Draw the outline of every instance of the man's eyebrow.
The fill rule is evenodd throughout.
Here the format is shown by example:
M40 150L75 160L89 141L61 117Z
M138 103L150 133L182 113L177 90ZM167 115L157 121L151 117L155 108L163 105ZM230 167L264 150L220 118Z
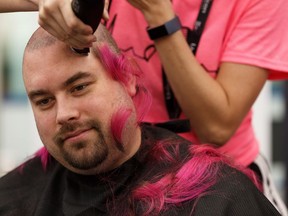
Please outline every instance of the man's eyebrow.
M29 96L30 100L32 100L36 97L46 95L48 95L48 92L44 90L40 89L38 90L32 91L28 93L28 98Z
M81 71L75 74L69 78L64 82L64 87L66 87L72 84L76 81L83 78L90 77L91 77L91 73L85 72L81 72Z
M80 72L82 71L78 72L66 80L63 84L64 87L66 87L72 84L78 80L84 78L93 76L90 74L92 73L84 72ZM28 93L28 98L29 96L30 100L32 100L36 97L46 95L50 94L49 93L48 91L41 89L38 90L35 90Z

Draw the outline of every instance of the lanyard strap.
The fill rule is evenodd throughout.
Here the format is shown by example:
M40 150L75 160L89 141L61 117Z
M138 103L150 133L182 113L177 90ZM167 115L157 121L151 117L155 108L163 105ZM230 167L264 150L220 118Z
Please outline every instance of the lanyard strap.
M193 30L188 29L187 37L186 40L190 47L192 52L196 55L197 50L200 39L202 34L209 14L212 4L213 0L202 0L202 1L196 22L195 22ZM176 99L167 79L165 72L163 67L162 66L163 87L165 99L166 106L167 112L168 110L169 118L172 119L179 118L179 117L181 113L181 109Z
M194 25L194 29L191 31L189 28L187 36L187 41L193 53L196 54L199 42L202 34L208 17L212 4L213 0L202 0L202 2L198 15L197 19Z

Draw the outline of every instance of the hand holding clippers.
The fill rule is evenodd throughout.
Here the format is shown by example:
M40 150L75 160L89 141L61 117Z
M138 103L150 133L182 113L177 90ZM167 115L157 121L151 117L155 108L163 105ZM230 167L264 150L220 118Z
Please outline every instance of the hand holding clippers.
M103 13L104 9L105 0L72 0L72 9L75 14L82 22L91 26L93 30L93 34L95 32L97 28L100 23ZM90 51L90 48L78 49L72 47L73 51L74 51L79 54L87 55Z

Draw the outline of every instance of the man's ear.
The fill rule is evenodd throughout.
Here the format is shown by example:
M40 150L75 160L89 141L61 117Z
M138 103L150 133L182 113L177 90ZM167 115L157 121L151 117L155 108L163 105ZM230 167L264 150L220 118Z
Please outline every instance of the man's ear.
M126 89L126 90L131 97L134 97L137 91L136 88L136 77L134 75L130 75L127 82L125 87Z

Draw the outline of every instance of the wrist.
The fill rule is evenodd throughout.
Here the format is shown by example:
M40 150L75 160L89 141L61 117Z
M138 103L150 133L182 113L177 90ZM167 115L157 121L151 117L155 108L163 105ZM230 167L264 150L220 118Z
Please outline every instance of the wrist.
M151 40L156 40L156 39L164 37L172 34L176 32L181 29L181 24L179 19L178 16L175 16L175 17L164 23L155 27L149 27L147 28L147 32Z

